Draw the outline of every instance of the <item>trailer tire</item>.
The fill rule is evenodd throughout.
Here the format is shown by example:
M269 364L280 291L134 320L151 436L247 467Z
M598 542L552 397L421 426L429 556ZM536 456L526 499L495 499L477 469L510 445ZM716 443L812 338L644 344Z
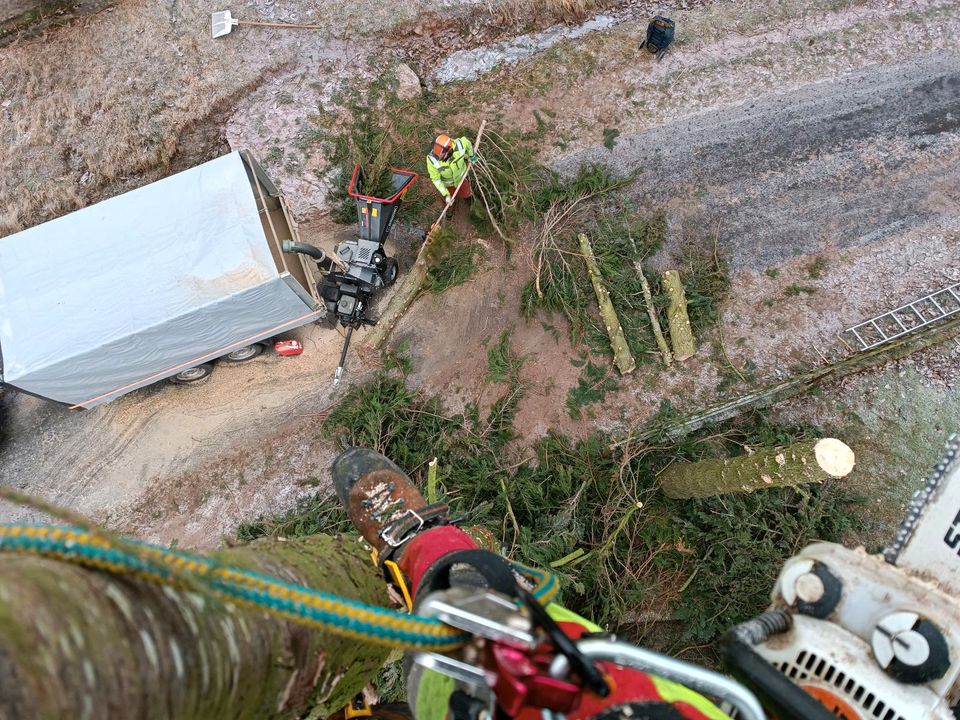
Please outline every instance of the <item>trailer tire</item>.
M232 364L238 364L250 361L262 354L265 348L264 344L260 343L255 343L250 345L239 348L221 357L222 361Z
M197 383L209 377L213 370L213 363L203 363L203 364L184 370L168 379L172 384L183 385L187 385Z

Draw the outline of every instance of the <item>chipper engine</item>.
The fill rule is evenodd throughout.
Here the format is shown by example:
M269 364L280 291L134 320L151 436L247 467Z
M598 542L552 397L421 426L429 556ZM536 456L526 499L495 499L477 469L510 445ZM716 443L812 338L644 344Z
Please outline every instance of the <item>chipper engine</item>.
M390 196L385 198L366 193L364 171L357 165L353 170L348 193L355 200L358 225L358 236L337 244L332 257L312 245L287 241L283 245L284 252L298 252L314 257L323 277L317 286L329 314L347 330L334 380L335 385L340 382L347 353L354 329L362 325L375 325L376 321L366 315L376 290L393 285L400 269L396 259L387 255L384 245L401 207L404 195L419 175L413 171L391 169L389 181Z

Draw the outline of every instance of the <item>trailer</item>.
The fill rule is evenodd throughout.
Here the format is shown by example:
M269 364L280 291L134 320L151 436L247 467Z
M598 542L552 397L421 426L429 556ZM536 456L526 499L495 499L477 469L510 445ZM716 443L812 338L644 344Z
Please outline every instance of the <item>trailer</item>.
M137 389L168 378L183 383L204 378L217 358L238 362L257 356L268 339L324 317L327 310L316 288L310 265L302 256L283 252L283 242L298 242L297 229L280 192L248 151L234 152L159 181L7 237L0 240L0 382L21 391L69 405L73 409L94 407Z

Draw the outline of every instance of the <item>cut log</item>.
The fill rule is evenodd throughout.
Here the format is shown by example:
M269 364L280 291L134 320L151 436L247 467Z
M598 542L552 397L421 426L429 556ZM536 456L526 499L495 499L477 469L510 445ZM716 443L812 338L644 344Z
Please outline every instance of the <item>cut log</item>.
M621 374L628 374L635 369L636 363L631 353L615 310L609 296L609 292L604 285L596 259L589 241L586 235L581 233L578 237L580 246L598 302L600 312L610 340L616 366Z
M332 635L190 592L32 555L0 553L0 687L0 718L148 718L159 720L215 718L258 719L327 716L343 706L373 678L388 654L388 649ZM287 541L259 540L248 546L215 553L218 560L367 603L386 603L385 586L358 542L316 535Z
M696 351L695 341L687 312L687 306L684 289L678 271L670 270L663 273L663 282L669 296L668 317L669 329L674 358L678 361L683 361L694 355Z
M659 349L664 362L665 367L669 367L672 362L672 354L664 337L657 312L653 302L651 290L643 271L642 262L638 260L635 264L635 268L637 272L641 285L647 312L650 320L656 343Z
M678 499L706 497L736 492L749 492L770 487L793 486L844 477L852 471L855 461L854 453L845 443L832 437L798 443L785 447L767 449L734 458L709 460L693 463L678 463L667 468L659 477L663 491L670 497Z
M445 217L450 205L446 205L438 218L430 228L418 253L415 263L404 275L369 337L368 343L379 349L389 336L399 320L422 290L427 278L431 243ZM474 145L474 153L478 152L486 123L485 119L480 125ZM458 194L472 167L472 164L452 194L455 198Z

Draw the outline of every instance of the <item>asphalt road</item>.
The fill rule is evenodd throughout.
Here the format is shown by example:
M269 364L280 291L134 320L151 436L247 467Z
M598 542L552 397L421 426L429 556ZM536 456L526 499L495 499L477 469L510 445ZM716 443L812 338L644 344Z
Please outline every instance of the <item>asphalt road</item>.
M631 193L642 208L668 208L673 219L713 227L719 219L732 268L765 269L798 254L814 254L829 246L841 249L865 244L927 224L956 227L960 195L960 54L943 51L891 65L875 65L847 75L786 92L773 93L618 139L613 152L601 147L573 153L555 162L557 170L572 175L582 164L601 163L620 176L638 175Z

